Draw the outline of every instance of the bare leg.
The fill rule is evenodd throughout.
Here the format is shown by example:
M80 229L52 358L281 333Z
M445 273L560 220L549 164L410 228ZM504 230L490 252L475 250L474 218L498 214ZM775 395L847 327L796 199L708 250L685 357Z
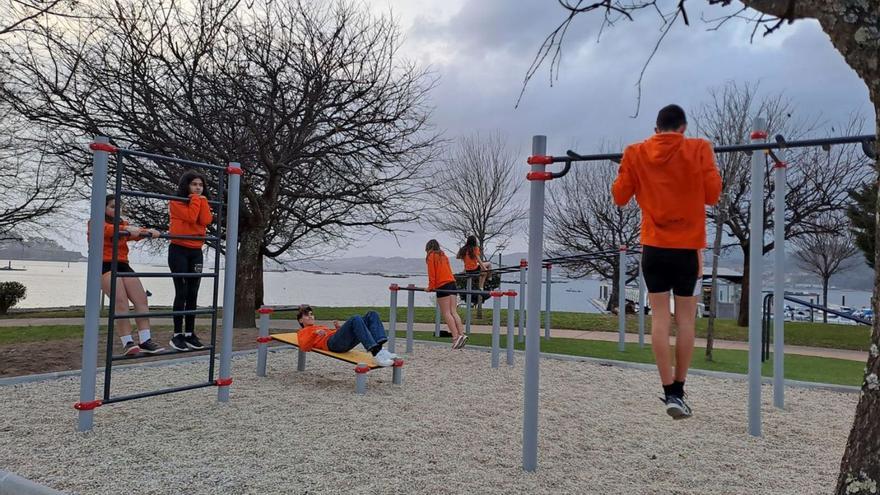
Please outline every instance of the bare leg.
M147 296L142 284L138 278L123 278L119 280L123 282L128 299L133 303L136 313L144 313L148 312ZM150 329L149 318L137 318L136 322L138 330Z
M122 283L122 279L117 279L115 299L113 301L115 313L118 318L114 320L114 333L118 336L126 336L131 334L132 329L128 318L123 318L122 315L128 314L129 310L128 299L124 283ZM102 287L105 293L110 295L110 271L102 275Z
M649 302L652 309L651 326L651 330L652 348L662 385L669 385L673 383L673 371L671 361L671 354L669 342L669 336L671 321L669 302L669 291L660 293L648 293ZM691 341L693 344L693 337Z
M457 312L453 310L454 304L454 296L448 296L444 297L438 298L438 304L440 307L441 312L454 341L460 334L458 327L455 320L457 316Z
M676 381L684 382L690 365L694 346L695 334L695 323L697 300L697 296L687 297L675 296L675 319L677 331L676 336L676 361L674 377Z

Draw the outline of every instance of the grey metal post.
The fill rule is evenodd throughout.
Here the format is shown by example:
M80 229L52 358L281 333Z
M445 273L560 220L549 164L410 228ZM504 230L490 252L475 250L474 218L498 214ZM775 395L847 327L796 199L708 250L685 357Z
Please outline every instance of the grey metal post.
M466 281L466 289L468 292L466 295L466 312L465 333L469 336L471 332L471 310L472 294L469 292L472 291L472 278L468 274Z
M408 289L407 306L406 348L405 352L409 354L413 353L413 335L414 313L414 299L415 291L412 289L416 288L413 284L409 284Z
M257 369L257 376L262 377L267 377L266 370L268 348L269 330L269 322L272 309L264 306L259 309L260 316L259 321Z
M399 287L396 283L389 286L390 294L390 301L389 324L389 335L388 348L389 352L394 353L395 351L396 334L397 312L397 298Z
M305 371L306 367L307 353L297 348L297 371Z
M621 352L625 351L625 331L626 323L625 304L626 288L625 284L626 278L626 264L627 246L621 245L619 251L619 266L618 289L619 293L618 298L618 325L619 329L618 350Z
M524 331L526 307L526 270L529 262L525 259L520 259L520 278L519 301L518 328L518 340L521 344L525 340Z
M434 337L440 337L441 325L441 318L439 304L439 299L438 300L435 295L435 324Z
M227 172L228 176L226 243L226 253L224 279L223 314L223 336L218 385L218 402L227 402L229 398L229 384L231 380L231 366L233 331L233 325L235 310L236 274L238 239L240 178L242 171L239 163L232 162L228 164Z
M508 297L508 311L507 315L508 319L507 328L507 338L506 342L507 356L507 364L512 366L514 363L514 337L515 339L514 327L515 300L517 293L513 291L509 291L505 293Z
M643 273L641 260L639 260L638 265L639 272L638 276L639 286L639 301L638 308L639 312L638 316L639 336L639 345L640 349L644 348L645 338L645 311L647 294L646 293L646 287Z
M493 302L493 323L491 341L491 367L496 369L499 365L500 357L500 299L503 293L492 290L491 295Z
M545 327L544 336L545 340L550 340L551 322L551 276L552 264L548 263L546 266L546 278L545 301Z
M774 220L775 274L774 301L774 354L773 358L774 370L774 406L780 409L784 409L784 302L785 280L785 243L784 236L786 181L786 163L776 163L774 182Z
M391 366L393 367L392 372L392 383L396 385L402 385L402 373L403 361L399 359Z
M753 436L761 436L761 370L762 302L761 298L763 265L762 261L764 208L763 196L764 190L764 170L765 164L764 151L759 150L752 152L751 173L750 237L754 241L750 243L749 288L748 300L749 304L749 356L748 379L749 384L748 413L749 433ZM763 118L755 118L751 138L752 144L766 141L766 124Z
M103 253L103 231L107 181L108 151L94 150L91 200L90 211L90 235L88 245L87 283L86 290L84 332L81 368L81 379L79 404L93 403L95 396L100 310L102 304L101 283L101 269ZM78 424L77 431L90 431L93 425L93 408L78 409ZM109 141L108 137L98 136L94 142L107 145Z
M367 381L367 374L370 368L364 363L360 363L355 367L356 379L356 393L362 395L366 393Z
M538 448L540 342L541 267L543 248L543 226L545 191L544 180L541 176L547 167L541 163L533 163L530 174L539 175L534 178L530 177L529 240L528 265L534 268L528 272L526 343L524 375L523 452L522 464L525 471L533 472L537 470ZM546 152L546 136L533 136L532 141L532 156L543 156Z

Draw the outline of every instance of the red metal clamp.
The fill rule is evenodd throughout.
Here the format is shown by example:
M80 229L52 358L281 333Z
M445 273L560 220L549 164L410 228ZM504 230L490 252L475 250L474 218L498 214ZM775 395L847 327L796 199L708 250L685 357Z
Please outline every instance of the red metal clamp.
M243 173L243 169L239 167L237 167L227 166L226 171L228 175L242 175Z
M531 181L536 180L545 181L552 180L552 172L536 172L535 171L527 173L527 180Z
M766 131L753 131L750 136L752 140L757 140L766 139L768 135Z
M534 155L528 157L527 162L530 165L548 165L553 163L553 157L545 155Z
M267 336L263 337L257 337L256 341L261 344L263 344L271 342L272 338L271 336Z
M517 296L517 292L515 291L508 291L504 293L504 294L508 296L513 296L513 297Z
M96 409L94 408L99 407L103 404L101 400L95 400L88 402L77 402L73 405L74 409L82 411L86 411Z
M393 292L397 292L400 289L398 284L392 284L389 286L389 290Z
M526 268L528 265L528 261L525 259L521 259L520 262L520 267L522 268Z
M619 247L619 251L622 252L626 252L628 249L629 248L625 245L620 245Z
M495 298L499 298L503 296L504 294L504 292L500 291L491 291L490 294L491 297Z
M364 374L369 372L370 371L370 367L364 364L359 364L355 369L355 373L360 374Z
M787 163L782 161L776 161L774 164L774 168L787 168Z
M215 380L215 385L220 387L229 386L232 384L233 380L231 377L226 379L220 378Z
M118 148L114 146L107 143L91 142L89 148L93 151L102 151L110 153L116 153L118 150Z
M274 313L274 309L269 307L265 307L265 306L258 309L257 312L261 314L270 314Z
M397 358L393 360L393 364L392 367L399 368L399 367L403 367L404 363L404 360L399 358Z

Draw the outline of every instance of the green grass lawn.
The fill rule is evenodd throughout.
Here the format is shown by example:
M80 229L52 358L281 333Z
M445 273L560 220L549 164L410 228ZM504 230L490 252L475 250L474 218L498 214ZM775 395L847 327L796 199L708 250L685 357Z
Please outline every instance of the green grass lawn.
M862 384L864 363L845 360L795 355L787 355L785 359L786 378L797 380L858 386ZM637 344L627 344L625 353L617 351L617 342L590 341L575 339L555 338L549 341L541 340L541 350L545 352L644 363L654 363L649 345L640 350ZM77 325L40 326L0 328L0 346L23 342L48 341L67 338L81 338L83 329ZM746 351L714 349L714 362L707 362L700 350L696 350L692 364L693 368L745 374L748 368ZM472 334L468 343L487 346L491 344L491 336L487 334ZM415 332L415 339L448 342L448 339L434 338L432 332ZM763 365L764 376L772 376L772 360ZM398 331L398 349L402 349L405 332ZM321 318L334 319L335 315L321 313ZM506 338L502 336L502 348L506 347ZM516 349L524 349L523 344L516 344ZM204 327L200 327L200 331L209 331ZM103 327L100 334L106 335ZM156 330L166 330L164 326Z

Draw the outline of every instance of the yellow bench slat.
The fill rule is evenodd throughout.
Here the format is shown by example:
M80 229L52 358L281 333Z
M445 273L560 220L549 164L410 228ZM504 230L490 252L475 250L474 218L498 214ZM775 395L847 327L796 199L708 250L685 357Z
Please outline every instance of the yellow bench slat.
M356 365L360 363L364 363L372 369L380 367L376 363L373 357L369 352L357 351L351 351L343 353L339 353L318 349L312 349L312 352L330 357ZM273 334L269 336L273 339L299 348L298 339L298 335L295 333L289 333Z

